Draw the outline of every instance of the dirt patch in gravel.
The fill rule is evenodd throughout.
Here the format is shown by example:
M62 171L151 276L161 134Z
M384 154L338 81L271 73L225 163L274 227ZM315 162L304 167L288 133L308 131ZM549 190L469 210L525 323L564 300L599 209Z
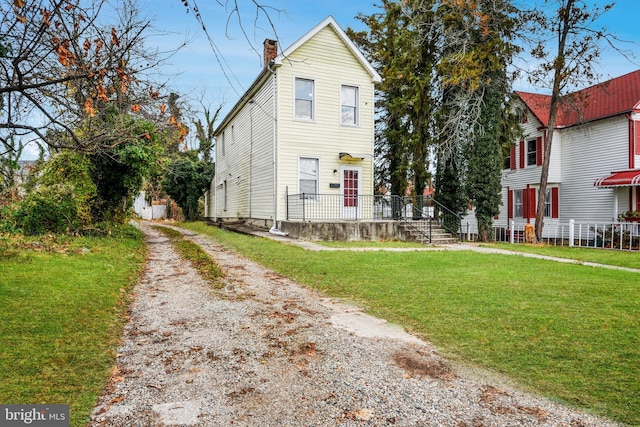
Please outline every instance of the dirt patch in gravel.
M237 255L205 238L185 231L185 236L200 245L218 264L225 273L223 287L217 290L199 277L195 270L179 258L169 241L147 223L141 223L149 246L147 269L137 288L112 376L92 415L90 426L358 426L614 426L611 422L576 412L551 402L467 375L442 359L431 345L364 313L359 309L322 296Z

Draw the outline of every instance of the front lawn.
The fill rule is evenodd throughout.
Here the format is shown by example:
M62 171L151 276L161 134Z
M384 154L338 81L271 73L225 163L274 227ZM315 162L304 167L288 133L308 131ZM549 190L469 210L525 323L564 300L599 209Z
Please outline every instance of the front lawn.
M145 251L140 232L128 227L125 231L108 238L74 238L49 236L17 242L5 236L0 243L0 400L2 404L70 404L70 426L85 426L98 397L105 387L114 363L131 286L136 282L144 263Z
M525 387L584 409L633 425L640 425L640 289L640 274L529 258L463 251L383 252L308 251L269 240L230 233L198 223L184 225L280 273L332 296L357 301L370 313L400 324L432 341L449 357L461 363L479 365L509 376Z
M640 252L634 251L590 248L546 245L497 243L482 244L483 247L490 247L519 252L532 253L556 257L572 259L580 261L631 268L640 269Z

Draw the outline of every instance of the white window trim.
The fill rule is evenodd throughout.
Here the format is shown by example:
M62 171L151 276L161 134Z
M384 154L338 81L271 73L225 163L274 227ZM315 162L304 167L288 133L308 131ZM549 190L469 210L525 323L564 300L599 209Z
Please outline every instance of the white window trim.
M221 142L220 146L221 150L221 154L224 158L225 154L225 132L224 130L221 134Z
M350 127L360 127L360 112L361 108L360 95L361 90L359 85L351 84L340 84L339 91L340 89L339 121L341 126ZM342 87L350 87L356 89L356 94L355 117L355 124L345 123L342 120L342 106L344 105L342 97Z
M547 195L545 203L544 214L544 218L552 218L553 214L553 208L552 191L552 187L548 187L546 190L546 195ZM547 205L548 207L548 211L549 211L547 216ZM539 194L539 189L538 192Z
M514 191L513 196L513 217L516 218L522 218L524 213L523 211L524 205L523 201L524 202L523 198L524 194L524 190L520 189L521 190L512 190ZM520 193L520 203L518 204L517 201L518 197L517 199L516 193ZM520 210L518 213L517 206L519 205L520 206Z
M312 78L300 76L293 76L293 93L292 110L293 120L311 123L316 123L316 92L317 94L316 85L316 80ZM305 80L313 82L313 90L311 102L311 118L296 117L296 80Z
M531 139L525 140L525 163L526 161L525 167L535 167L537 166L536 161L538 155L537 150L537 140L538 139L535 138ZM532 163L529 163L529 143L532 142L534 146L534 152L536 156L536 157Z
M320 157L311 155L298 155L297 166L298 169L297 178L298 194L302 194L302 191L300 189L300 182L301 178L300 161L302 159L312 159L317 161L317 172L316 191L317 197L305 199L308 202L320 202L320 195L319 197L321 186L321 170Z

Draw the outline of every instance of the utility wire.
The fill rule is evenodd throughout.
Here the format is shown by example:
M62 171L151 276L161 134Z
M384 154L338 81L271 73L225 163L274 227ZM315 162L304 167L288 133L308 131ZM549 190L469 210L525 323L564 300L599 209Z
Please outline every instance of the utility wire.
M202 16L200 13L195 0L191 0L192 4L191 9L206 36L211 47L217 62L225 78L229 85L239 98L242 96L242 85L237 77L233 72L231 68L222 54L222 51L218 48L213 39L210 35L203 20ZM238 90L229 76L230 73L237 83L241 90ZM182 0L183 3L188 9L189 7L187 0Z

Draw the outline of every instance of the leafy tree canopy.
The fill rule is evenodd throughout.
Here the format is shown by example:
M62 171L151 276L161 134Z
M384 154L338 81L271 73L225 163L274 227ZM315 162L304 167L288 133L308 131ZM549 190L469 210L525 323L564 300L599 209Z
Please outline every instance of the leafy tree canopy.
M164 177L162 181L162 185L167 194L182 208L186 220L194 220L198 218L198 206L199 200L209 188L214 174L215 167L213 163L198 158L198 152L193 150L176 154L171 160L165 171Z

